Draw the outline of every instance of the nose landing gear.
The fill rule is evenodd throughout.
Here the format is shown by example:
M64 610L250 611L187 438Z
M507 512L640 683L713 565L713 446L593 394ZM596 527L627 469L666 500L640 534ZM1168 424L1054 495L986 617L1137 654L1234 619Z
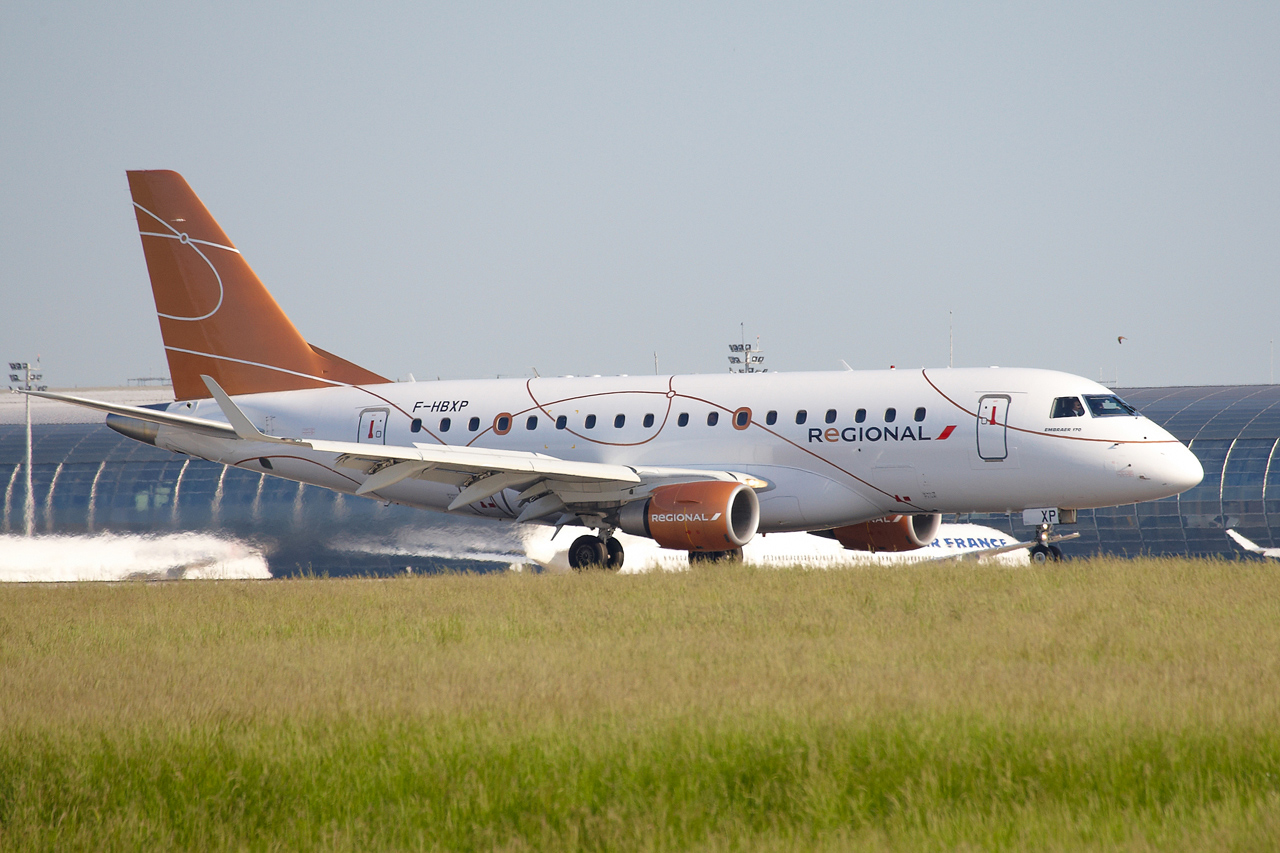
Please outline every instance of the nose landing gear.
M1050 535L1052 531L1052 524L1042 523L1038 527L1036 537L1037 543L1029 549L1030 560L1034 563L1042 564L1049 562L1058 562L1062 560L1063 554L1060 548L1055 544L1050 544ZM1057 541L1069 537L1060 537Z

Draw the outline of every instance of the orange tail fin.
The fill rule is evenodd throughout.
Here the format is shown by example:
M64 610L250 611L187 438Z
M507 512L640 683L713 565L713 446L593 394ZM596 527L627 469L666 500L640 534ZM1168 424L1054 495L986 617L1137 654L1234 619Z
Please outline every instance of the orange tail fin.
M200 374L212 376L230 395L352 384L386 383L390 380L306 343L184 179L173 171L129 171L128 177L176 398L182 401L209 396Z

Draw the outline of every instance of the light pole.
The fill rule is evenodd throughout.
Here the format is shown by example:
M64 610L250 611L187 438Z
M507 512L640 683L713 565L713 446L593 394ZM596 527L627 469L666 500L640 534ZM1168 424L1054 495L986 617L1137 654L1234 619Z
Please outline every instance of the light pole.
M26 481L26 498L24 508L24 520L25 536L32 537L34 530L34 507L32 462L31 395L25 394L26 451L25 477ZM38 358L35 367L26 362L9 362L10 371L23 371L10 373L9 380L18 385L10 386L11 390L30 391L48 389L45 385L35 386L33 382L39 382L42 378L42 373L34 372L40 370Z

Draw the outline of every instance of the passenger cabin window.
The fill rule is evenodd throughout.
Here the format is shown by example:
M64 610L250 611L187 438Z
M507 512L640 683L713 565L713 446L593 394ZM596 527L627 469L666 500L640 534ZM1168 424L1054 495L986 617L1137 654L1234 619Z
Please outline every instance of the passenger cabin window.
M416 418L411 421L410 428L412 433L419 433L422 429L422 421L420 418Z
M866 408L859 408L855 414L855 422L860 423L864 422L866 418Z
M1080 399L1074 396L1069 397L1060 397L1055 399L1052 409L1051 418L1058 418L1081 417L1085 415L1085 411Z
M886 423L893 423L896 418L896 409L890 406L885 412L884 419Z
M562 430L566 428L567 424L567 417L563 415L557 417L555 424L555 428L558 430Z
M750 419L750 411L743 409L736 412L734 416L734 423L739 428L743 428L749 425Z
M477 417L472 417L469 421L468 426L468 430L472 432L478 431L480 424L480 419Z
M1085 394L1084 398L1093 416L1098 417L1121 416L1138 416L1138 411L1115 395L1093 395Z
M614 428L622 428L625 423L625 414L616 414L614 421Z
M766 424L770 426L776 424L777 418L777 414L776 410L769 410L766 415Z
M914 413L914 419L917 423L921 422L925 419L926 415L926 411L925 407L917 407Z
M526 423L526 429L531 431L536 429L538 422L538 418L535 416L528 416Z
M679 414L677 422L679 427L686 427L689 422L689 415L687 412Z
M807 410L798 410L795 417L795 421L797 425L801 425L805 423L807 419Z
M439 426L440 432L448 432L450 428L451 424L451 419L447 417L441 419Z
M643 423L644 428L650 428L653 426L655 419L654 415L651 413L649 413L644 416Z
M828 409L825 415L825 422L829 424L834 423L837 418L837 411L834 409Z
M707 419L707 426L715 426L718 422L718 412L713 411L708 414Z
M589 430L595 427L597 418L595 414L590 414L585 417L584 427Z
M496 419L495 426L495 433L504 434L510 430L511 422L510 417L504 415Z

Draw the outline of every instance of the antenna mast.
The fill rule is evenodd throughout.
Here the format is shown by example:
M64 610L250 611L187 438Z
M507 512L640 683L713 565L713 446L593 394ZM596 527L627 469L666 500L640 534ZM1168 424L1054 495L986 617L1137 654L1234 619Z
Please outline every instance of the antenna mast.
M754 345L745 343L745 335L742 343L729 345L730 355L728 356L731 373L759 373L768 372L768 369L763 367L764 356L758 335Z

